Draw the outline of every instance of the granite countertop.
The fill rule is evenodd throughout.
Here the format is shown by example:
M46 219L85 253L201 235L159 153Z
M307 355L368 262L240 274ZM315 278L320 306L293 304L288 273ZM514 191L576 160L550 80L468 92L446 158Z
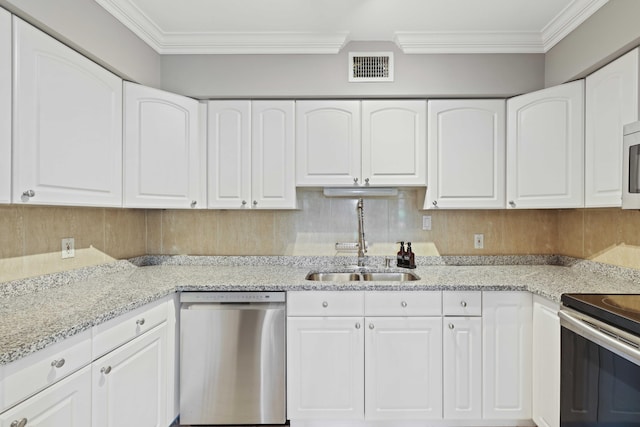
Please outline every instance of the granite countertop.
M304 278L309 271L335 271L340 269L312 258L288 257L296 261L283 257L263 258L259 257L237 258L213 257L165 257L159 260L147 257L146 261L165 265L138 266L127 262L96 272L90 269L87 275L75 275L72 281L63 273L63 280L43 278L29 279L15 283L0 284L0 365L6 364L143 305L179 291L221 291L256 290L282 291L305 290L371 290L375 291L408 290L524 290L559 303L561 293L575 292L640 293L639 270L606 271L608 267L593 263L585 267L581 262L573 266L551 265L446 265L439 263L418 266L414 271L421 279L409 282L308 282Z

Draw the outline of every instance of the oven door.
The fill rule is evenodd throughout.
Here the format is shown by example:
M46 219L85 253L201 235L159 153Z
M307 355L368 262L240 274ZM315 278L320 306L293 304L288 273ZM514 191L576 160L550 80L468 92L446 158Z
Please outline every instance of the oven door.
M576 311L564 308L559 313L561 321L561 427L640 427L640 361L639 338Z

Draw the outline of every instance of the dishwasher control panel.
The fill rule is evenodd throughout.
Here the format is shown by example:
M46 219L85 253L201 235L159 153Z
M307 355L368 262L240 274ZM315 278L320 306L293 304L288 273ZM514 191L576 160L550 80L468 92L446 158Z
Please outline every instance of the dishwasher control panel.
M182 292L180 295L180 302L195 303L201 302L208 303L247 303L254 302L258 303L281 302L285 302L285 292L264 292L260 291L254 292Z

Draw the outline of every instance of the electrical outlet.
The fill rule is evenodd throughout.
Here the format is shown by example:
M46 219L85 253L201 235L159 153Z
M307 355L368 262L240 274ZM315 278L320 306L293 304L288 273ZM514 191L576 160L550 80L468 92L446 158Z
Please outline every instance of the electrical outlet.
M422 229L428 231L432 229L432 227L431 216L423 216Z
M477 249L483 249L484 245L484 235L482 234L474 234L474 248Z
M76 257L75 256L75 247L74 238L64 238L61 242L61 249L62 257L63 259Z

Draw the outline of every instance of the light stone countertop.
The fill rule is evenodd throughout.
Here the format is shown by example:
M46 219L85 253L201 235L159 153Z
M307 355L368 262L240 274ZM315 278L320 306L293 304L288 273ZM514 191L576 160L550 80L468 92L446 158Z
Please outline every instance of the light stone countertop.
M255 257L245 258L250 265L243 265L243 257L234 258L234 262L215 262L205 266L199 257L187 257L183 259L168 258L157 263L190 265L158 265L138 267L130 263L98 274L92 273L85 278L74 282L57 285L47 282L47 286L39 287L33 284L34 279L26 281L26 287L6 286L0 294L0 365L9 363L64 339L143 305L179 291L221 291L258 290L279 291L308 290L364 290L379 291L402 290L524 290L559 303L561 293L640 293L640 283L637 270L613 274L600 264L592 263L586 266L579 262L571 267L555 265L451 265L420 265L414 271L422 279L410 282L308 282L304 278L309 271L337 271L341 269L307 258L301 258L294 262L279 261L274 264L264 265L265 258Z

